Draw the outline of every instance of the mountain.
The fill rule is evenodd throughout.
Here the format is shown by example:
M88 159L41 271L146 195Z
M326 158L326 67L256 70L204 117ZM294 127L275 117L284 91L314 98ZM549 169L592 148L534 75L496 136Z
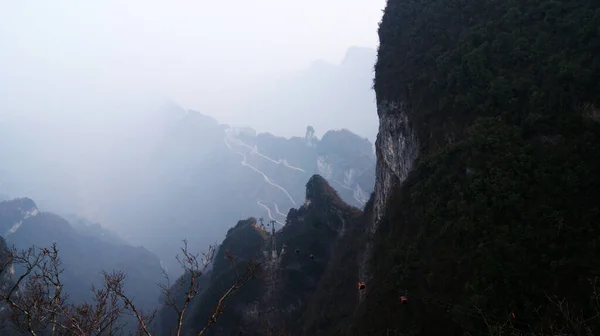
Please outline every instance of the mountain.
M589 1L555 1L535 0L522 2L488 1L413 1L389 0L379 29L380 45L374 78L380 124L377 142L377 174L369 230L372 234L365 256L370 261L364 279L368 285L357 312L352 335L463 335L468 334L525 335L598 334L595 279L600 271L596 238L600 228L599 188L600 127L597 122L599 59L596 52L600 47L599 25L600 4ZM400 295L408 297L409 305L401 305Z
M284 222L288 210L303 203L305 183L312 174L319 173L328 179L346 201L361 208L372 190L375 177L375 156L372 143L345 129L331 130L318 138L313 127L306 127L306 132L297 137L285 138L247 128L235 128L220 124L214 119L198 112L186 110L172 103L143 112L136 110L132 114L140 118L126 117L89 122L81 129L55 134L52 129L40 128L16 119L10 124L0 124L8 132L0 134L1 144L21 143L20 149L5 145L0 164L0 190L13 198L29 194L44 208L55 213L68 214L74 228L84 235L94 231L96 236L113 243L123 243L119 237L128 242L147 247L160 258L171 276L179 276L179 267L175 260L183 239L187 239L192 250L200 252L223 239L227 227L239 219L253 216L277 221L279 228ZM99 223L115 232L100 232L104 228L88 225L92 223ZM85 218L90 222L80 226L77 217ZM64 120L68 126L76 122Z
M84 234L74 229L72 225L64 219L56 214L39 211L36 204L30 198L22 198L0 202L0 230L8 246L13 246L19 249L26 249L32 246L47 247L56 241L64 270L62 277L63 284L71 300L76 303L92 300L91 284L102 285L102 271L122 270L126 272L127 278L124 288L135 300L136 304L145 309L153 309L157 306L159 290L157 283L163 281L160 262L156 255L141 247L135 247L105 240L90 233Z
M309 126L304 137L282 138L267 133L257 134L252 128L232 128L198 112L189 111L170 131L145 163L143 170L122 175L123 186L117 197L103 198L99 221L112 223L126 239L141 244L158 254L170 272L178 272L174 259L183 239L187 239L192 249L201 251L209 244L219 242L229 224L247 216L264 217L267 222L274 220L279 229L285 222L288 210L304 203L304 185L313 173L320 173L333 184L345 201L362 208L373 188L375 160L372 144L366 139L360 137L345 129L329 131L320 139L314 135L314 129Z
M259 255L264 274L242 295L232 299L211 335L227 335L242 329L244 335L266 334L263 328L285 329L287 335L594 335L600 333L598 296L600 211L597 201L600 197L600 137L598 85L600 37L600 4L590 1L476 1L466 2L389 0L379 29L380 43L375 78L379 123L375 188L362 213L336 198L322 178L314 177L308 183L305 204L288 212L287 225L275 234L278 257L260 256L260 250L268 249L268 238L258 242L244 258Z
M353 309L351 304L357 298L354 291L356 266L348 262L358 256L357 249L362 244L357 238L361 230L362 213L360 209L346 204L324 178L314 174L306 185L306 202L298 208L289 210L287 224L273 235L270 230L261 226L255 218L239 221L236 226L230 229L217 254L211 272L204 274L199 297L193 301L184 323L185 334L194 334L202 329L215 304L228 288L222 284L234 283L237 275L225 255L226 251L237 258L237 270L244 269L246 261L253 260L260 265L260 272L256 279L247 284L228 301L222 315L218 317L218 323L208 331L209 335L229 335L241 333L245 335L266 335L270 329L280 330L284 329L291 335L313 335L318 329L337 335L342 330ZM316 306L329 311L325 316L309 314ZM334 286L341 289L335 292L330 291Z
M116 233L103 227L98 223L94 223L86 219L76 215L72 214L59 214L66 219L77 232L79 234L83 236L90 237L94 237L101 240L114 245L126 245L130 244L125 240Z
M334 64L321 60L314 61L305 69L256 86L246 93L247 99L240 99L237 108L252 116L260 116L262 120L271 120L262 125L262 129L276 129L283 134L298 134L304 125L313 125L320 130L347 128L371 141L375 140L378 126L376 116L375 95L372 89L373 68L376 61L376 50L362 47L350 47L339 64ZM293 117L293 123L283 122L281 118L282 113Z
M600 211L600 137L598 83L600 72L600 3L587 0L474 1L388 0L379 30L380 44L374 73L379 129L376 144L375 185L369 201L363 203L371 189L360 184L371 175L369 142L347 131L333 131L318 138L311 126L304 137L282 139L247 128L230 128L196 112L188 112L167 133L152 157L121 177L122 189L105 203L122 225L135 220L145 226L134 233L166 253L177 237L194 239L195 246L219 237L199 236L198 223L207 222L215 232L237 221L220 246L212 269L200 277L199 297L194 300L184 322L184 333L192 334L204 326L220 296L239 275L228 262L229 252L238 259L238 269L257 261L259 274L227 299L208 335L258 334L323 335L592 335L600 333L600 306L598 298ZM6 218L12 218L4 228L10 231L18 222L16 234L38 217L27 201L7 212ZM269 220L269 212L278 225L278 231L260 226L260 215ZM173 316L161 312L162 330L169 330ZM67 227L56 224L55 231L69 238ZM326 72L327 66L321 63L318 70Z

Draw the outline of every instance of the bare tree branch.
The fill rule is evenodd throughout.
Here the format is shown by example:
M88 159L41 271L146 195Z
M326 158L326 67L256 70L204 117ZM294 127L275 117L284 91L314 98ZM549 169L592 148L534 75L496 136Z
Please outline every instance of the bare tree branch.
M42 333L54 336L71 335L85 336L100 335L122 335L125 327L122 318L129 313L138 321L137 334L151 336L150 326L156 315L156 310L147 312L136 307L133 300L124 292L125 275L122 271L102 272L104 282L101 288L92 287L93 298L91 302L70 303L61 280L63 270L58 248L55 243L48 248L33 247L23 250L12 249L0 256L0 316L9 318L9 323L0 327L9 326L35 336ZM177 282L180 287L185 289L184 293L174 291L166 274L167 284L159 286L166 298L164 304L174 310L177 314L175 335L181 336L184 318L192 300L199 294L199 279L213 261L216 251L215 246L210 246L208 252L200 254L192 254L188 249L187 241L183 241L180 255L176 257L185 273ZM249 261L243 273L239 272L235 258L227 252L226 257L231 263L237 278L221 297L214 308L207 323L197 335L204 335L209 328L216 323L217 317L222 314L225 301L240 289L254 277L258 266L253 260ZM17 278L13 278L14 273L18 273Z
M204 335L211 326L216 323L217 317L223 313L223 307L225 300L238 291L255 276L257 270L260 264L256 264L253 260L249 260L243 274L242 273L241 277L237 271L237 265L234 256L226 252L226 257L232 264L232 265L236 271L237 279L234 283L221 297L218 301L211 314L206 325L197 335L200 336Z
M172 308L177 313L177 321L175 335L180 336L183 325L183 318L188 307L193 298L198 295L198 279L206 270L214 258L215 250L215 246L210 246L208 252L203 253L200 262L198 259L199 255L189 252L187 241L183 240L184 246L181 248L182 256L177 255L176 258L184 271L184 275L179 279L178 283L180 287L184 287L187 280L187 288L185 293L183 302L180 306L173 294L168 275L163 271L165 277L167 282L166 285L160 285L161 289L166 298L164 304Z
M138 322L138 332L143 335L151 336L148 326L154 318L156 311L151 313L147 313L137 308L134 303L124 292L123 288L125 277L126 277L123 271L112 271L111 273L103 272L104 277L108 290L116 294L124 303L125 309L129 310L134 315Z

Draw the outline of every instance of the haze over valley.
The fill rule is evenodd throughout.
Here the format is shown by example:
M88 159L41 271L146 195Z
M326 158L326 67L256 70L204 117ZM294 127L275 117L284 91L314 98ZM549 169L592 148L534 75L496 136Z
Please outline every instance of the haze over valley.
M223 31L216 42L202 30L222 26L222 20L199 23L185 11L198 12L198 18L221 12L225 8L185 3L169 6L157 3L131 2L125 7L109 2L101 6L59 0L55 5L3 4L0 27L3 52L0 56L0 202L0 224L8 247L48 246L57 241L66 271L64 283L74 302L92 299L89 285L102 283L101 271L122 270L130 275L126 289L139 299L139 308L154 309L160 293L156 283L162 282L161 268L174 280L184 272L175 258L185 238L193 252L205 252L210 245L219 246L228 230L241 218L259 217L278 230L286 224L288 211L305 203L305 184L314 173L323 174L349 203L362 208L373 190L375 178L375 155L373 146L378 126L372 84L378 14L365 21L364 8L376 13L384 5L357 1L355 14L371 29L369 33L348 34L345 42L312 35L306 22L293 49L287 51L297 53L285 62L274 62L272 39L262 40L260 24L243 37ZM289 13L289 22L279 30L281 38L299 28L292 24L308 13ZM227 39L246 49L245 56L231 61ZM262 19L274 17L264 10L275 3L265 1L251 10ZM245 18L232 16L227 22L243 26Z
M600 90L600 3L588 0L470 1L394 0L220 1L174 0L87 1L57 0L49 2L7 1L0 3L0 335L100 336L109 335L287 336L472 335L599 335L600 195Z

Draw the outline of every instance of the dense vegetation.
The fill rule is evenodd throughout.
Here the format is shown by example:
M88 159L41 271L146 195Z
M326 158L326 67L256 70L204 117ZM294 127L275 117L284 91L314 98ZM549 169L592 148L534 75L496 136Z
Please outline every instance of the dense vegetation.
M287 251L281 261L281 280L282 286L277 304L280 309L289 311L281 315L287 332L291 335L334 335L342 333L349 325L356 299L356 259L360 242L361 231L364 226L359 225L362 214L360 210L344 203L334 189L320 175L313 175L306 185L306 197L310 204L290 211L288 215L288 224L278 233L277 240L279 246L286 245Z
M579 132L569 132L575 125L562 130L563 126L544 132L529 132L496 119L478 121L469 131L469 137L435 154L422 158L412 174L395 196L376 243L377 251L374 257L376 280L371 287L365 328L378 330L382 328L420 334L448 334L449 329L460 335L467 331L481 333L488 329L486 322L495 327L506 324L505 329L556 333L563 327L576 335L584 330L584 321L600 313L594 281L600 274L599 250L597 243L600 226L599 188L600 162L596 159L600 153L600 126L579 124ZM411 298L410 307L399 305L399 296L407 293ZM598 327L596 320L590 319L586 327Z
M376 67L375 88L379 102L402 100L410 106L422 142L426 147L430 136L436 144L454 131L458 137L464 130L464 124L479 116L503 115L511 122L520 123L532 115L554 113L569 113L585 104L598 105L600 65L600 37L597 29L600 25L600 5L594 0L526 0L522 1L486 0L467 1L417 0L389 0L379 29L380 47Z
M312 176L306 186L306 203L288 213L286 226L277 234L277 251L284 252L275 263L261 254L271 247L270 235L256 226L253 217L232 227L215 258L213 269L199 277L199 300L194 301L184 322L187 330L199 331L214 311L214 304L228 289L221 284L234 282L239 273L229 264L228 252L236 256L238 271L255 258L264 263L264 273L240 291L227 305L209 334L224 335L241 332L247 335L263 334L264 320L291 335L591 335L600 333L600 237L600 126L598 119L600 60L600 3L589 0L472 0L389 0L379 31L380 43L375 82L378 103L401 102L410 122L404 126L416 128L422 152L407 180L390 195L386 213L372 242L373 252L370 262L373 279L367 283L365 302L358 304L359 258L366 243L365 227L371 223L373 196L363 212L344 203L322 176ZM372 152L368 141L350 141L348 131L328 132L313 150L299 137L288 141L266 134L246 139L250 146L258 145L265 154L307 168L321 155L339 167L368 169ZM220 186L223 199L255 199L236 191L236 182L223 187L223 181L202 181ZM27 220L40 226L57 220L43 215ZM270 176L290 168L268 164L265 168ZM194 210L197 199L190 194L183 209ZM298 148L297 163L287 156L286 148ZM239 158L227 158L227 166L237 168ZM21 231L34 238L40 236L24 227ZM19 212L9 212L5 218L18 218ZM401 305L400 296L408 296L409 304ZM286 174L286 181L304 176Z
M599 183L600 127L597 123L598 79L600 72L600 3L586 0L570 1L471 1L389 0L379 31L381 44L376 69L375 87L379 102L400 101L406 105L412 127L417 129L423 155L407 180L392 196L379 232L375 238L372 265L374 274L356 331L358 335L438 335L595 334L600 330L597 319L600 309L596 280L600 273L597 237L600 230ZM410 297L410 305L400 306L400 295Z
M312 294L310 302L303 314L301 322L303 332L296 335L316 336L321 335L345 335L352 329L352 325L355 319L355 313L358 302L357 282L363 280L358 277L358 267L361 253L365 243L364 232L368 218L361 214L354 213L350 220L345 233L339 240L329 257L327 267L317 287ZM368 202L365 207L365 213L369 212L373 202Z
M256 278L227 301L217 323L208 331L207 335L229 335L241 332L245 335L266 335L270 332L277 334L283 330L289 335L333 335L343 333L350 325L356 302L356 281L358 249L361 245L360 237L364 226L358 225L362 219L362 211L344 203L336 192L323 177L314 174L306 185L306 199L311 201L297 209L290 209L286 226L276 233L276 249L280 256L278 260L272 260L270 253L265 258L261 252L271 250L271 235L257 227L254 217L240 222L229 231L215 258L213 269L201 277L199 298L194 300L184 321L185 329L197 331L203 326L214 308L214 304L226 289L222 284L231 282L237 276L226 257L228 253L236 256L237 269L242 269L248 260L255 259L261 266ZM172 325L173 315L168 312L161 313L164 323Z

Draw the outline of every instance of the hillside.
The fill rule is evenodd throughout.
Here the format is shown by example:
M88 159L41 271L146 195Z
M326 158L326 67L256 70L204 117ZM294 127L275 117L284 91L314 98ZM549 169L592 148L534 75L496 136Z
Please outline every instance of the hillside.
M366 255L371 264L364 275L368 282L365 299L360 305L351 335L534 335L595 334L599 333L596 277L600 274L596 237L600 228L598 193L600 127L597 122L598 86L600 37L597 28L600 23L600 4L590 1L474 1L467 3L416 0L412 1L389 0L379 29L380 43L375 80L380 128L377 143L377 175L369 228L374 234ZM408 297L409 305L401 305L401 295Z
M102 271L123 270L127 275L125 289L135 300L136 304L145 309L153 309L157 306L159 290L157 283L163 281L159 261L156 256L144 248L112 243L91 234L83 235L73 228L70 223L61 217L52 213L40 212L34 202L27 198L0 202L0 229L7 245L22 249L26 249L34 245L40 247L47 247L56 241L64 272L61 277L66 290L69 294L71 300L78 303L92 298L91 284L102 285Z
M193 302L188 316L184 321L184 329L189 332L198 332L203 326L218 299L227 288L222 285L230 283L236 278L234 269L225 257L225 250L237 257L238 269L242 269L250 258L260 265L259 273L254 279L226 302L222 315L218 317L217 324L209 330L209 335L231 335L241 332L245 335L264 335L269 332L285 330L291 335L304 335L337 334L344 331L350 321L354 303L357 299L355 276L356 270L351 261L356 259L361 242L355 238L360 237L362 213L359 209L345 204L324 178L314 174L306 185L306 202L298 208L290 210L286 225L272 236L269 227L262 228L254 217L240 222L229 231L216 256L213 269L202 276L204 280L199 289L201 296ZM315 314L315 310L323 309L323 313Z

